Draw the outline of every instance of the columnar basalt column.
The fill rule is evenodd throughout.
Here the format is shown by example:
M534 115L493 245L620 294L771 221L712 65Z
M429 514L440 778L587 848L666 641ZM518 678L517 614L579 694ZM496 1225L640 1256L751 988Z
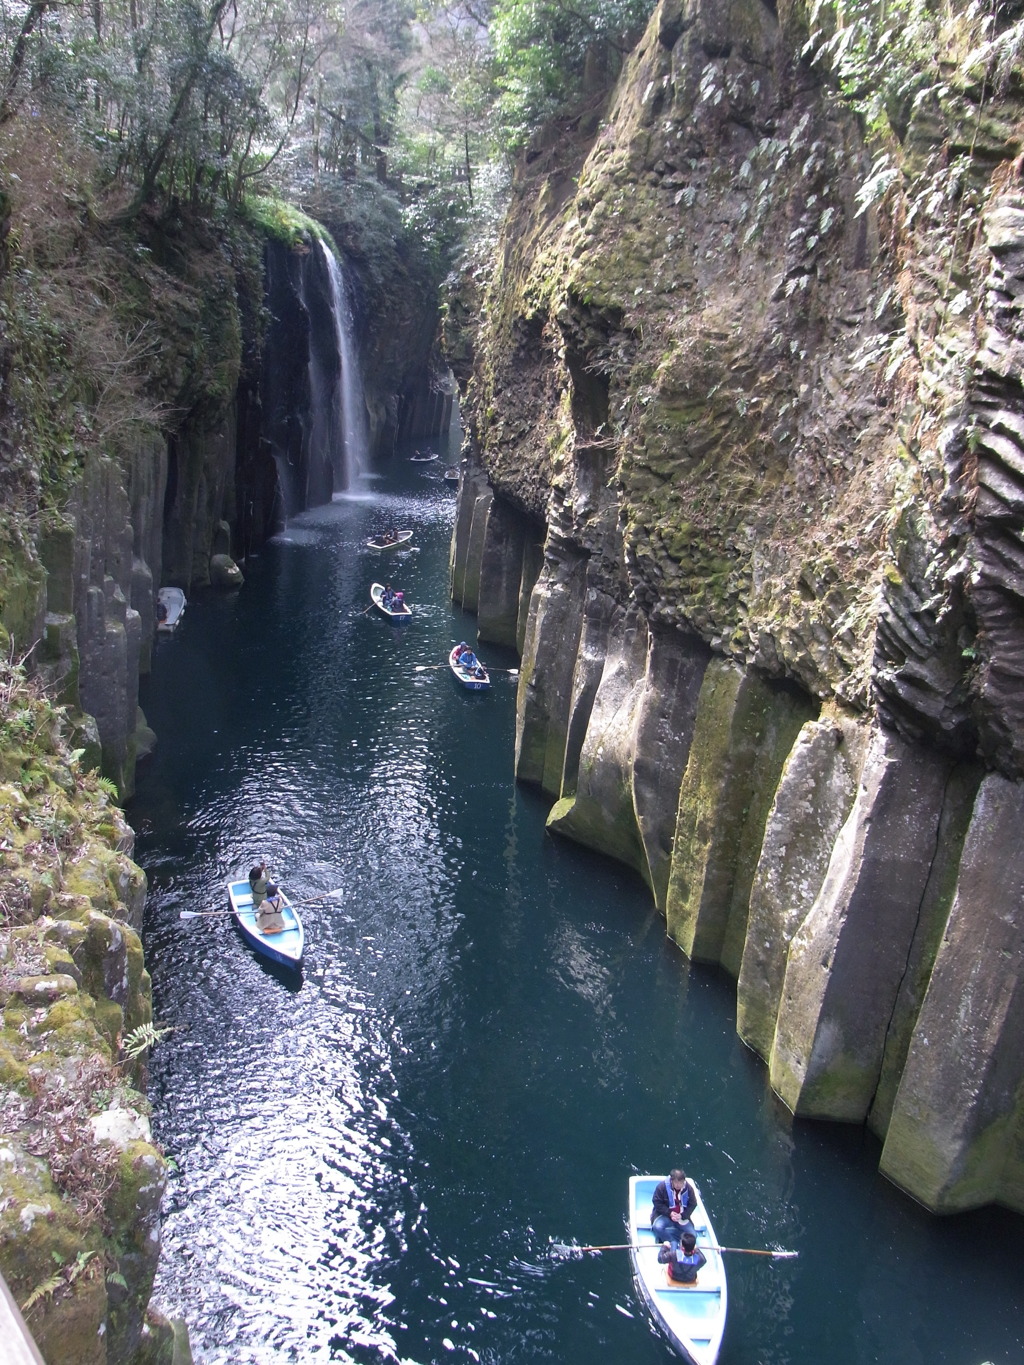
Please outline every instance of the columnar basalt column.
M991 774L980 787L962 857L956 891L900 1082L881 1160L882 1172L933 1210L950 1213L998 1201L1024 1213L1024 841L1024 786Z
M517 779L536 784L557 798L561 790L577 654L583 621L587 574L587 558L563 547L550 548L540 577L532 593L521 667L517 712L515 768Z
M868 731L867 727L828 719L806 723L788 757L769 817L751 893L747 930L737 987L737 1027L743 1040L767 1060L772 1047L790 943L809 912L823 884L836 838L854 801Z
M839 835L821 891L790 947L770 1065L771 1086L798 1115L860 1122L866 1118L878 1083L887 1031L917 931L936 854L942 814L952 762L928 750L907 744L889 732L876 730L864 762L856 801Z
M739 970L745 936L751 888L763 839L766 820L788 754L802 726L815 712L809 697L778 686L720 657L711 662L704 677L689 757L680 790L666 902L667 931L691 958L719 962L735 975Z
M565 794L548 815L548 827L602 851L643 872L647 871L632 798L631 768L636 741L636 727L646 671L648 640L646 625L638 612L619 609L605 595L592 591L587 593L584 624L577 656L562 789Z

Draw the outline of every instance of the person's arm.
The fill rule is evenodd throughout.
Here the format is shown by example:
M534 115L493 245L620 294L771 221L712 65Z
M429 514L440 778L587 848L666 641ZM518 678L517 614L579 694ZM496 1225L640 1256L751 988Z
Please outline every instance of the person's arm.
M668 1263L672 1259L673 1253L671 1247L665 1246L660 1246L657 1259L659 1263L664 1264Z
M663 1180L655 1187L652 1204L652 1223L658 1216L668 1216L670 1205L665 1184Z
M699 1262L696 1267L697 1272L708 1263L705 1255L699 1248L695 1248L695 1253L699 1258Z

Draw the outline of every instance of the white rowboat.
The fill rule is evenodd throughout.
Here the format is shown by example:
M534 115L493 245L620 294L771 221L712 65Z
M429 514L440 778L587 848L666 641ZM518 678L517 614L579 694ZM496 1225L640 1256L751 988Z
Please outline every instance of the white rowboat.
M657 1256L660 1245L650 1228L653 1192L662 1177L654 1175L632 1176L629 1182L629 1234L633 1248L630 1252L637 1289L657 1323L683 1358L692 1365L715 1365L724 1333L727 1310L727 1290L725 1269L721 1252L712 1249L718 1244L699 1189L691 1179L699 1201L693 1221L697 1244L707 1259L693 1286L678 1286L670 1284L666 1266L658 1262Z
M409 621L412 614L411 609L403 602L400 608L388 607L383 604L384 585L375 582L371 586L370 593L371 599L380 612L394 624L403 624Z
M387 539L382 536L375 537L368 539L366 543L368 548L380 551L395 549L407 543L413 536L413 530L404 530L396 533L393 539Z
M164 587L158 590L157 599L157 631L172 632L179 623L186 605L186 599L183 589L176 587Z

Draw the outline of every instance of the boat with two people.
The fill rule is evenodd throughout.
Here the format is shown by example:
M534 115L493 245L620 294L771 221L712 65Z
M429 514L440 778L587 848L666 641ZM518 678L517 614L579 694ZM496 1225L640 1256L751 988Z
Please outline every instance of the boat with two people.
M172 632L179 624L186 605L186 599L184 591L178 587L169 586L160 588L157 595L156 612L156 627L159 632Z
M489 674L466 643L462 641L451 650L449 657L449 665L456 680L466 689L476 691L488 689L491 685Z
M403 530L401 531L386 531L375 537L368 539L366 543L368 548L375 550L382 551L394 549L406 544L412 539L413 530Z
M375 582L371 586L370 593L371 601L386 618L394 624L405 624L411 619L412 612L405 600L403 591L392 591L389 584L385 585Z
M228 899L231 911L244 939L259 954L285 966L297 968L301 965L304 949L304 930L298 911L285 895L274 887L274 900L280 901L275 913L256 912L253 903L253 890L249 880L237 880L227 882Z
M438 460L439 456L437 453L423 452L418 451L409 457L410 462L415 463L429 463Z
M657 1324L689 1365L715 1365L721 1345L727 1314L727 1288L724 1262L700 1191L691 1178L698 1200L693 1222L696 1245L706 1259L692 1283L679 1283L669 1278L669 1265L659 1262L658 1255L662 1245L650 1227L654 1191L662 1177L655 1175L636 1175L629 1179L629 1248L637 1290Z

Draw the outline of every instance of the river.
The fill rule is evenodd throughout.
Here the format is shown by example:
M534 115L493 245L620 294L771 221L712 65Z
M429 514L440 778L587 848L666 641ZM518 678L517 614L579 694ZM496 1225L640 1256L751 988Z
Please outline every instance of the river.
M150 1089L156 1135L175 1164L167 1193L157 1304L188 1319L197 1363L239 1365L292 1361L597 1365L654 1365L676 1360L635 1299L625 1251L558 1261L548 1247L555 1241L622 1242L628 1174L683 1163L701 1185L722 1241L734 1247L797 1249L795 1261L730 1255L730 1313L720 1365L1018 1365L1024 1357L1024 1221L994 1209L950 1221L931 1218L877 1175L878 1143L858 1128L794 1122L768 1091L764 1066L735 1037L733 984L720 972L686 965L633 873L545 833L546 800L512 781L516 677L497 672L489 694L461 692L442 664L452 642L474 639L474 621L448 602L448 556L455 497L433 466L395 459L357 495L301 516L246 566L246 587L233 595L196 595L175 635L160 639L141 701L161 743L142 765L130 815L150 885L144 937L158 1023L174 1029L153 1052ZM258 855L304 908L308 955L300 978L257 960L226 918L180 920L180 910L222 910L227 878L245 874ZM398 631L366 608L370 582L385 575L406 591L415 619ZM383 557L365 549L365 538L389 526L413 528L412 550ZM484 647L485 662L512 669L516 658Z

